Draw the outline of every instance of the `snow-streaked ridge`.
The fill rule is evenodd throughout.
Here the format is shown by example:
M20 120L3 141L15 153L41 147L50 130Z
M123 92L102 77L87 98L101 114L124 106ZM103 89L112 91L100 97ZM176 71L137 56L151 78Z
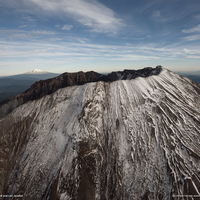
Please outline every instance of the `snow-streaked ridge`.
M58 199L121 199L125 200L132 199L171 199L173 195L200 195L199 185L200 181L200 87L192 83L189 79L180 77L167 70L163 69L159 76L152 76L145 78L140 77L132 80L121 80L109 83L102 82L92 83L60 89L53 94L23 105L19 107L0 122L0 128L9 124L9 134L5 129L1 132L2 152L9 156L9 160L16 159L5 185L7 194L15 194L20 193L24 195L24 199L44 199L53 198L55 194ZM10 138L16 138L9 150L12 154L6 154L7 142L10 146L13 142Z

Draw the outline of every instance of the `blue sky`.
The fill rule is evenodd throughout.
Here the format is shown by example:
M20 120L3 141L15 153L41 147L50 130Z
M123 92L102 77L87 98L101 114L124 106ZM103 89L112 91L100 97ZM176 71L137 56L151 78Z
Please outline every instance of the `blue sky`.
M200 70L200 0L96 0L7 0L5 1L0 1L0 76L23 73L35 68L58 73L67 72L86 71L93 70L99 72L107 72L126 69L136 69L151 66L161 65L164 67L174 71L187 71Z

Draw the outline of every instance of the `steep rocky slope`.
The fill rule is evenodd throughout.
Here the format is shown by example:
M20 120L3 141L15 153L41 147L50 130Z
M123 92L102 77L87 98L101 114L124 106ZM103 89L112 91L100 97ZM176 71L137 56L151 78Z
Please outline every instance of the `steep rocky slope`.
M195 200L200 198L200 149L200 86L188 79L175 74L163 68L158 74L127 80L120 80L111 82L101 81L62 88L51 94L23 104L6 116L0 122L0 194L15 195L23 195L23 199L45 199L110 200L161 199L165 200L172 199L185 199L184 195L192 195ZM119 80L124 77L117 73Z

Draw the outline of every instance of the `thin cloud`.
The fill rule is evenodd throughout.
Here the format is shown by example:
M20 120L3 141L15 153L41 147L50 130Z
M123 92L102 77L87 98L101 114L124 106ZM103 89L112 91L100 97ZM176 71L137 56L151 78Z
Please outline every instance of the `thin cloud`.
M185 48L183 50L185 53L187 58L194 59L199 59L200 57L200 50L193 49L189 49Z
M122 20L116 17L114 11L112 10L100 3L95 0L94 1L82 0L67 0L69 1L61 0L42 0L44 1L36 0L30 0L33 4L37 6L44 11L48 13L58 14L62 13L72 18L80 23L85 26L89 27L92 31L96 32L113 33L117 33L119 30L123 25Z
M196 35L192 35L185 37L183 37L184 40L191 41L200 40L200 34L194 34Z
M196 50L192 49L193 50L185 48L183 49L185 53L186 52L188 54L198 54L200 57L200 50Z
M29 34L40 35L54 35L55 33L55 32L43 30L35 30L27 31L19 29L0 29L0 33L12 34L19 33Z
M183 37L184 40L189 41L193 41L200 40L200 33L199 35L200 31L200 24L196 26L189 29L183 30L181 31L186 34L192 34L188 36L187 37Z
M0 3L1 6L13 8L17 11L17 10L21 13L28 13L38 17L45 14L49 15L67 17L71 18L74 20L87 27L94 32L103 33L109 33L116 34L124 25L122 19L118 18L115 12L109 8L95 0L41 0L17 0L19 1L12 0L8 0ZM24 18L30 22L34 22L38 20L31 16Z
M30 33L38 35L54 35L55 33L51 31L41 30L32 30L34 31L30 31Z
M111 60L122 61L137 61L142 59L143 60L156 60L160 58L161 57L151 56L144 56L135 54L131 54L129 55L117 56L116 58L112 58Z
M150 5L146 11L151 13L151 18L155 20L156 21L163 23L177 21L189 16L192 14L196 13L194 12L199 12L199 3L197 0L196 2L186 6L185 7L183 2L183 6L178 5L177 2L178 1L171 1L169 4L169 1L157 0L155 1L151 1L153 2L148 5ZM153 9L153 13L152 11ZM145 8L145 5L144 6ZM177 9L174 9L175 8Z
M26 28L28 26L24 25L20 25L22 26L19 26L19 28Z
M65 30L71 30L73 27L73 25L66 25L68 24L65 25L60 29Z
M197 19L200 20L200 14L193 17Z
M152 60L163 59L168 60L184 58L189 57L195 57L200 56L199 50L190 50L193 48L169 48L165 47L161 48L142 46L137 46L133 47L124 45L104 45L88 43L64 43L66 42L58 43L47 43L39 41L37 42L22 42L24 43L17 42L13 43L11 42L6 44L1 42L0 43L3 48L0 52L0 57L9 59L7 62L10 62L10 59L17 59L18 60L24 58L29 59L30 57L35 59L39 58L43 60L48 59L53 59L58 60L65 61L69 59L72 61L79 60L88 60L86 59L94 60L98 59L105 60L133 61L138 60Z
M153 12L152 16L155 20L159 18L161 15L159 10L157 10Z
M190 29L184 30L181 32L187 33L191 33L200 32L200 24Z
M15 8L19 6L19 3L15 0L9 0L5 1L0 1L0 6L10 8Z
M25 17L24 18L24 19L30 22L34 22L38 20L33 17L27 16Z
M187 58L194 59L199 59L200 57L200 56L187 56Z
M28 31L30 30L16 29L9 29L11 30L4 29L0 29L0 36L5 39L13 39L11 40L19 39L24 41L34 39L44 38L44 36L48 36L48 38L49 39L50 39L49 36L50 37L56 34L55 32L43 30L34 30Z

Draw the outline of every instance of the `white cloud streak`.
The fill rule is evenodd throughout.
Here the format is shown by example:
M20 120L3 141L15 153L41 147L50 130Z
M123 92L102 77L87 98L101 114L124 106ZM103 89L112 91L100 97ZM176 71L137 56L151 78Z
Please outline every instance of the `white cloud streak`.
M145 63L155 63L155 65L159 63L170 62L176 60L188 61L188 59L195 60L200 59L200 52L198 46L193 46L195 45L184 47L173 46L169 47L162 47L158 48L152 44L150 45L140 45L136 46L120 45L106 45L87 43L73 42L61 42L51 43L40 40L36 41L29 42L25 41L19 42L4 41L0 41L0 68L4 69L9 68L16 69L21 67L28 68L37 68L35 67L41 68L45 66L54 69L62 68L66 71L70 70L75 71L80 70L79 66L83 66L85 62L85 70L95 70L98 65L100 70L104 66L104 70L110 70L109 65L106 69L103 64L101 67L101 63L111 63L120 64L125 67L128 62L130 67L135 63L140 62ZM116 71L116 68L112 69ZM76 69L73 67L77 67Z
M48 13L51 13L60 15L61 13L67 16L72 18L80 23L85 26L89 27L92 31L97 32L110 33L114 34L118 32L123 25L122 20L116 17L114 11L112 10L100 3L95 0L41 0L29 0L33 4L38 7L42 10Z
M183 20L185 18L190 16L192 14L193 16L195 12L199 13L199 1L194 1L186 6L185 2L178 1L174 1L156 0L151 0L153 1L148 1L147 6L148 4L151 6L147 7L147 9L151 14L151 18L158 22L164 23L171 22L179 20ZM144 7L146 6L145 4ZM197 15L196 18L198 17Z
M19 29L13 29L9 30L5 29L0 29L0 37L8 39L13 39L11 40L18 39L27 40L34 39L38 39L45 36L48 36L48 39L52 39L54 38L49 38L49 36L52 36L56 34L55 32L43 30L31 30L31 31Z
M61 29L63 30L67 30L67 31L72 29L73 27L73 25L66 25L68 24L64 25Z
M194 34L196 35L192 35L182 38L187 41L191 41L200 40L200 34Z
M26 25L23 25L19 26L19 28L27 28L27 26Z
M200 56L200 50L193 49L189 49L185 48L183 49L185 53L190 54L196 55L194 54L196 54Z
M117 17L115 12L109 8L95 0L16 0L5 0L7 1L0 2L0 6L8 7L17 10L21 13L26 13L32 14L38 17L45 14L55 16L55 15L65 17L69 17L73 19L83 25L87 27L94 32L102 33L115 34L124 26L123 21ZM31 22L36 21L35 18L28 16L27 20Z
M26 42L22 43L18 42L13 43L13 42L6 43L0 42L1 47L0 54L0 58L7 59L15 59L25 60L30 58L50 59L65 61L69 59L74 61L77 60L84 60L88 59L93 60L99 59L104 60L135 61L136 60L156 60L160 59L169 60L175 59L196 57L200 56L200 52L198 49L186 48L175 47L169 48L165 47L159 48L149 46L135 46L135 47L123 45L108 45L76 43L55 43L57 44L41 42L38 41L37 43L33 42Z
M200 32L200 24L190 29L184 30L181 32L187 33L191 33Z

